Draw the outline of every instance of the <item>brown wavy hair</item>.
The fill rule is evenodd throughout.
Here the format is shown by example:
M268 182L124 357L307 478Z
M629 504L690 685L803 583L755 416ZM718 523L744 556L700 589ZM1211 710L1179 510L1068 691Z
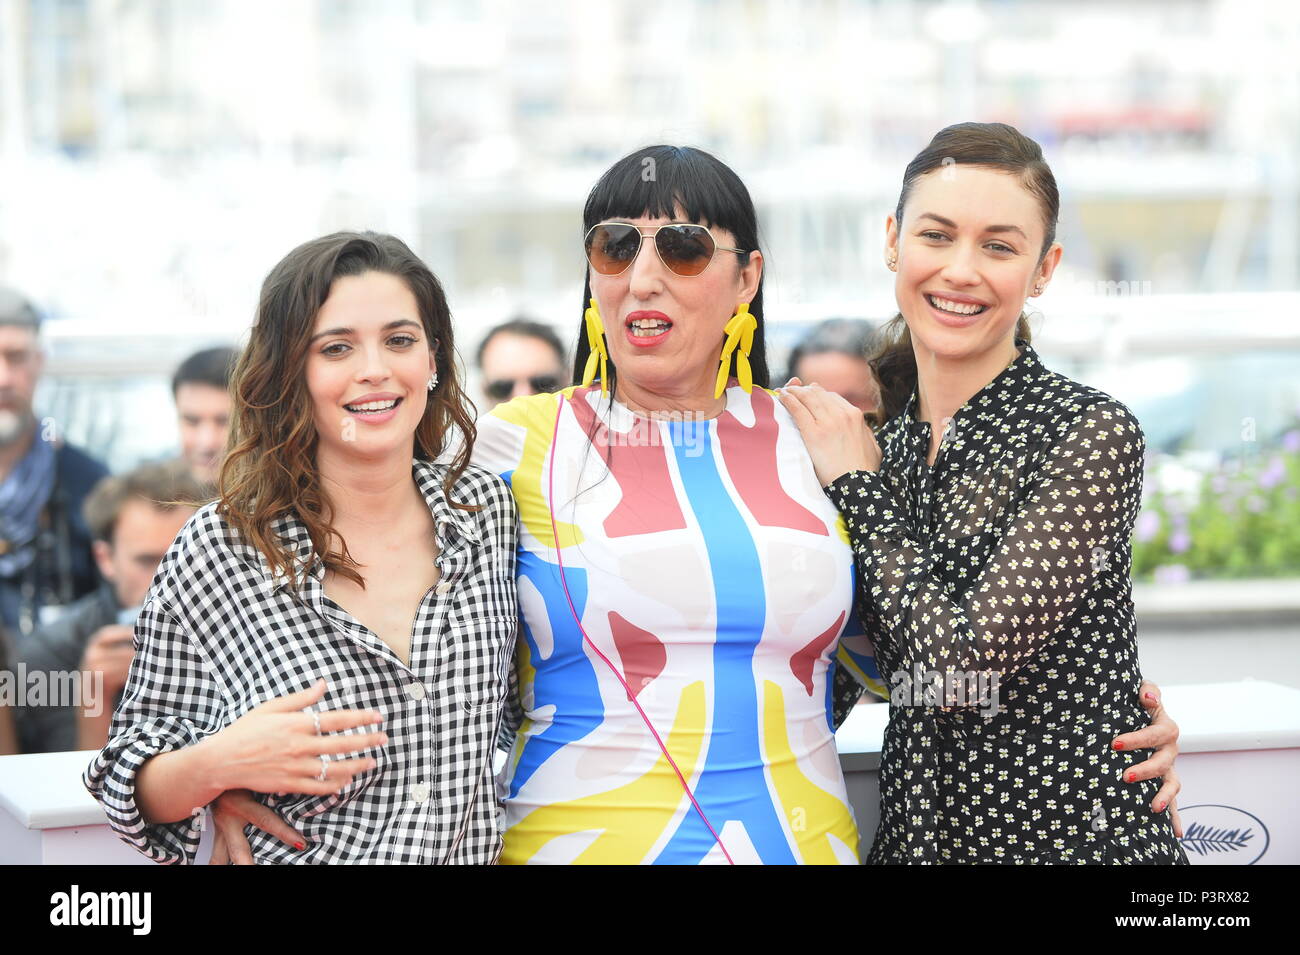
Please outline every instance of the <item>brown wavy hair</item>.
M901 232L904 205L918 179L929 172L953 164L989 167L1018 175L1023 186L1039 200L1045 228L1039 264L1054 242L1059 211L1059 194L1055 180L1038 144L1009 125L998 123L960 123L941 129L906 168L895 212L895 222ZM868 417L874 428L902 412L917 385L917 369L909 331L902 314L898 313L879 330L868 360L880 387L881 400L878 411ZM1017 323L1015 338L1029 342L1031 333L1027 317L1023 312Z
M318 440L305 370L315 320L336 278L380 271L401 279L413 294L428 341L437 343L435 363L439 379L413 437L415 458L432 462L454 428L464 438L443 483L448 496L468 463L476 432L472 413L457 373L451 314L442 287L433 273L403 242L392 236L368 231L334 233L299 245L274 267L264 281L249 342L240 355L232 376L233 409L227 451L218 480L218 513L248 543L264 554L274 574L288 575L296 587L309 568L296 567L293 552L270 531L274 520L293 512L306 525L313 548L328 569L365 587L345 543L331 525L333 509L321 486L316 464ZM477 511L479 507L451 501L460 510ZM342 553L331 550L331 539L337 539Z

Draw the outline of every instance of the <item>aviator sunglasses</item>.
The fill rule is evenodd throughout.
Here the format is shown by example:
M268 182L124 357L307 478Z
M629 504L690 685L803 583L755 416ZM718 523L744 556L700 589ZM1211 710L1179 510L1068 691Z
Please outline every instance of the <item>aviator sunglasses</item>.
M644 239L653 238L656 251L663 264L673 273L683 276L696 276L706 269L717 250L746 254L745 250L719 246L707 227L693 224L666 224L644 233L634 224L615 222L603 222L595 225L587 232L584 242L586 255L593 269L600 274L613 276L624 273L636 258Z

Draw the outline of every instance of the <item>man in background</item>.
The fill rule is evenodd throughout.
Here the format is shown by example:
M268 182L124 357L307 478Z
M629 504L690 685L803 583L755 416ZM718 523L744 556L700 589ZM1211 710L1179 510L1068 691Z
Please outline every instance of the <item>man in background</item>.
M553 392L568 383L565 367L565 350L556 333L549 325L523 318L518 318L493 327L481 342L477 355L477 364L482 376L482 390L486 404L482 410L486 411L516 396Z
M865 414L875 412L879 405L879 388L868 362L868 358L875 327L865 319L832 318L815 325L791 352L789 378L798 377L803 384L818 384L826 390L839 394Z
M103 748L113 711L127 678L133 656L134 623L162 559L206 490L179 461L146 464L120 477L108 477L97 485L85 503L85 515L94 537L93 556L106 583L76 603L59 620L34 632L20 657L28 675L39 671L51 674L78 671L102 692L89 709L76 705L29 705L17 711L19 740L23 752L52 752ZM56 686L61 680L51 677L46 685Z
M61 424L49 418L39 422L33 412L33 400L44 362L39 340L40 318L34 306L16 291L0 286L0 619L20 651L33 629L56 618L65 607L95 589L100 579L90 555L90 534L82 515L82 503L93 486L108 473L104 465L63 440Z
M181 456L194 480L215 488L229 432L232 401L229 392L230 379L238 353L233 348L217 347L199 351L184 360L173 377L172 388L177 411Z

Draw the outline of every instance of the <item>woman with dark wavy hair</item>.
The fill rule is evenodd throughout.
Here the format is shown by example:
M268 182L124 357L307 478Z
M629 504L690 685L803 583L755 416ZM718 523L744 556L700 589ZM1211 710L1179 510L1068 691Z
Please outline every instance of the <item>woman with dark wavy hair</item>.
M159 568L136 627L136 657L106 745L85 778L121 837L159 862L193 861L203 807L225 791L252 791L251 862L492 862L500 850L492 758L515 636L514 506L502 480L467 463L475 432L455 369L451 317L440 284L399 239L374 233L336 233L299 246L274 268L263 285L256 321L236 369L230 447L219 478L219 500L201 509L186 525ZM434 464L455 429L466 439L450 464ZM222 832L239 835L243 822L225 813ZM242 835L227 841L240 856L250 856Z

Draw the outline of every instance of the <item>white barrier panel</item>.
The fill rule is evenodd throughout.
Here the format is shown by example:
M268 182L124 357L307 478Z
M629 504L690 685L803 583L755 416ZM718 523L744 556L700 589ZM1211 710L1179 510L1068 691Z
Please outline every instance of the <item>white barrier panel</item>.
M34 754L0 757L0 864L85 865L153 864L150 860L120 840L107 824L101 807L85 789L80 779L96 753L92 751ZM205 863L211 854L211 832L206 823L198 858Z
M1180 728L1180 753L1177 764L1183 789L1178 802L1184 830L1183 844L1193 865L1300 864L1300 825L1296 813L1296 788L1300 781L1300 689L1250 680L1234 683L1171 687L1164 692L1164 703Z
M1161 687L1163 702L1181 730L1177 766L1183 788L1178 800L1184 830L1183 845L1193 865L1300 864L1300 824L1295 813L1295 790L1300 781L1300 689L1268 682L1247 680L1242 682ZM878 816L878 757L888 710L887 705L859 706L838 732L837 743L863 840L863 851L869 848Z
M1266 682L1244 682L1162 688L1165 703L1180 727L1179 772L1184 785L1179 801L1185 833L1183 843L1193 864L1300 864L1300 824L1296 820L1294 791L1300 780L1300 690ZM94 755L91 751L0 757L0 864L149 864L147 859L119 840L105 822L101 809L81 785L81 775ZM888 708L880 704L858 706L836 736L850 796L866 849L877 821L879 751ZM198 861L206 861L211 851L211 827L205 827Z

